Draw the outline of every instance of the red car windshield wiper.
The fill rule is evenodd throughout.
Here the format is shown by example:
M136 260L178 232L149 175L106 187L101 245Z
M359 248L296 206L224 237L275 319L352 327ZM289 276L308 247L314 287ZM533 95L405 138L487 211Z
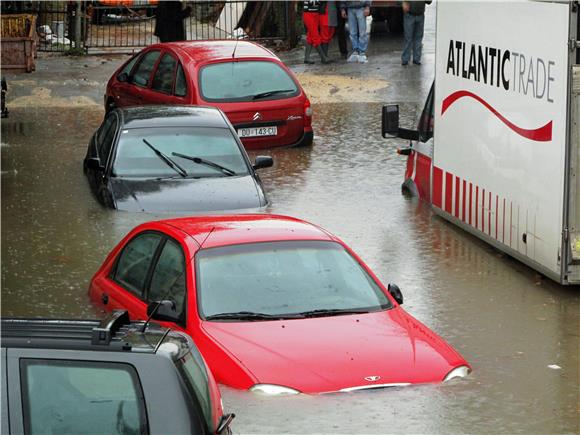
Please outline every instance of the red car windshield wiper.
M269 314L256 312L244 311L234 312L213 314L205 317L205 320L241 320L250 321L273 320L279 320L297 318L303 318L304 316L297 314Z
M303 317L319 317L332 316L354 314L366 314L372 311L368 309L318 309L316 310L306 311L297 314Z
M252 100L255 100L268 97L274 95L284 93L294 92L296 90L290 89L284 89L280 90L275 90L259 93L252 96Z

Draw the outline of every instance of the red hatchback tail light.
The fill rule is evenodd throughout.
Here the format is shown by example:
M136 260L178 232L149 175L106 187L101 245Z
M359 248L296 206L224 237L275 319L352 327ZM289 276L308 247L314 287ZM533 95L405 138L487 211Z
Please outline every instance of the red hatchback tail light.
M312 109L311 104L308 98L307 97L304 103L304 126L307 127L311 127L313 110Z

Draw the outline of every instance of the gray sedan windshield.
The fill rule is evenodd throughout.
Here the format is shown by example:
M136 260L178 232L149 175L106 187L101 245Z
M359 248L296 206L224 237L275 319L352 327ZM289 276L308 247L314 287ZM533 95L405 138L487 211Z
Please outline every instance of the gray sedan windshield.
M339 312L351 310L364 312L381 310L391 307L389 300L378 286L354 258L340 244L333 242L302 241L298 242L276 242L239 245L201 250L196 256L198 301L200 313L203 318L217 317L228 318L235 320L236 316L225 316L232 313L242 313L238 316L247 320L267 320L268 316L275 316L309 314L330 311Z
M231 130L223 128L197 127L173 127L171 128L143 128L122 130L117 148L113 170L116 177L179 177L179 175L142 140L144 139L160 152L167 156L185 170L188 176L195 177L222 177L226 175L218 166L224 167L237 175L246 175L250 172ZM186 158L174 155L174 153L197 158L198 163ZM205 162L215 163L213 166Z

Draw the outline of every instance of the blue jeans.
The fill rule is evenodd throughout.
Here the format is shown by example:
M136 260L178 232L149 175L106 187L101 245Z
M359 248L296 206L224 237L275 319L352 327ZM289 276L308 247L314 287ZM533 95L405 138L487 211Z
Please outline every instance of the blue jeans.
M364 14L364 7L358 8L347 8L349 30L350 38L352 46L352 50L364 53L366 52L368 45L368 36L366 32L366 18Z
M411 56L411 51L413 51L413 61L417 63L421 62L422 48L422 42L424 30L424 15L412 15L408 13L404 13L404 37L405 43L402 55L402 63L408 63Z

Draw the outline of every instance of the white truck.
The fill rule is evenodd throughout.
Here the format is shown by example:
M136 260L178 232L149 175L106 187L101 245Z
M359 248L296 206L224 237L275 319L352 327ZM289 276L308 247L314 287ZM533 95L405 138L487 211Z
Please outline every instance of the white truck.
M397 137L410 140L409 147L398 151L408 157L403 188L431 203L436 213L561 284L580 284L580 94L579 6L577 1L540 1L524 0L504 2L438 0L437 4L435 80L416 130L400 128L398 105L383 106L382 121L382 137Z

